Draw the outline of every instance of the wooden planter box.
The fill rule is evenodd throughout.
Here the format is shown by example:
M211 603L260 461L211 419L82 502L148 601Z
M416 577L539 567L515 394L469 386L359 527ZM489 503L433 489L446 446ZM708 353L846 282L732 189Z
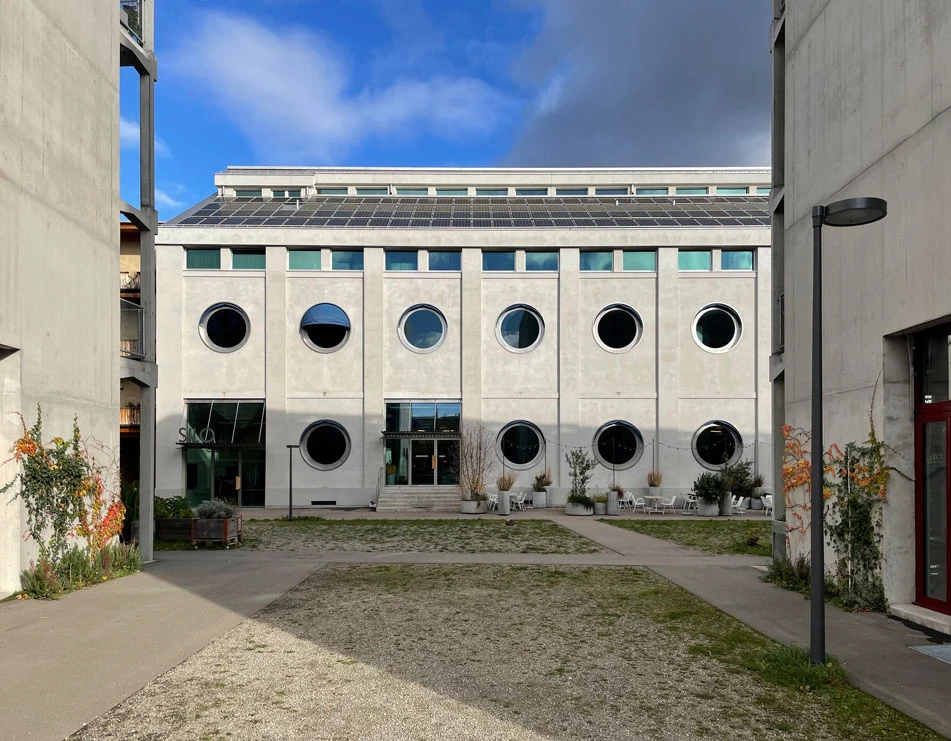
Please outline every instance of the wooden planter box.
M199 542L207 544L230 546L238 543L242 537L242 520L239 514L229 519L207 519L187 518L155 519L155 539L169 541L189 542L196 546Z

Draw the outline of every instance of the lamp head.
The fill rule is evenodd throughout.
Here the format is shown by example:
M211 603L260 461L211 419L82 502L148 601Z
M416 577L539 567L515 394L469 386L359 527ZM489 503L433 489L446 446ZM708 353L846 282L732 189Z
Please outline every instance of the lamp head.
M823 221L825 225L836 227L847 227L868 224L879 220L885 217L887 213L887 203L884 199L869 197L860 197L838 201L826 206L824 210Z

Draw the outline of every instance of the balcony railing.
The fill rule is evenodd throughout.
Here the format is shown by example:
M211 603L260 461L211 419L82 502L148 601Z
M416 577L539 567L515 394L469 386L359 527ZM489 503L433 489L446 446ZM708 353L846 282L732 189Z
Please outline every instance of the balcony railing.
M120 299L120 356L140 360L145 358L144 345L144 335L145 319L143 307L128 300Z
M120 415L120 426L140 426L140 415L141 411L140 407L125 407L119 409Z
M120 291L137 291L141 289L141 272L120 272Z
M143 44L142 13L142 6L145 0L119 0L120 8L120 20L122 25L126 27L134 39L141 45Z

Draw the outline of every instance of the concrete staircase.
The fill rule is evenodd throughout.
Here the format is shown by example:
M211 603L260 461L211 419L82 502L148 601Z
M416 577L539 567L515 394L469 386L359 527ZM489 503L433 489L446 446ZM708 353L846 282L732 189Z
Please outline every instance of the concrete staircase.
M382 488L377 506L377 512L458 512L460 497L458 488L454 486L436 486L422 487L402 486L394 487L390 486Z

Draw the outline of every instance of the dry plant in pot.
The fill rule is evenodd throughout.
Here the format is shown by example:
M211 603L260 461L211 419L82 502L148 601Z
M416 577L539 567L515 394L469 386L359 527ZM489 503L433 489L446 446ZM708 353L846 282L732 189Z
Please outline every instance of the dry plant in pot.
M662 480L662 473L658 470L652 470L648 472L647 477L648 487L660 487Z

